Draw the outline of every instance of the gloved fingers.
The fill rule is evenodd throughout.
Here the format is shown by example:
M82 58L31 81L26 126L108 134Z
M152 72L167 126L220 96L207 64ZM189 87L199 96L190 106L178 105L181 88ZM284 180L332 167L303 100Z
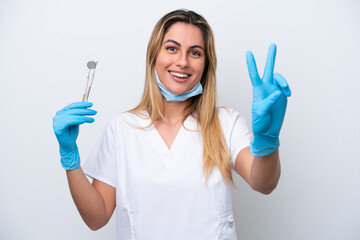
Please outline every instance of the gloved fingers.
M286 80L283 76L278 73L275 73L273 76L273 78L276 84L280 87L282 91L285 95L285 96L290 97L291 95L291 91L288 84Z
M75 109L71 109L64 111L63 110L63 114L70 115L79 115L77 116L86 115L96 115L97 113L97 111L92 109L76 108Z
M65 130L69 127L71 126L78 125L82 124L86 122L91 123L95 121L94 118L83 116L69 115L65 115L58 118L54 118L53 125L54 130L56 134L62 133Z
M268 97L261 101L257 103L256 102L254 107L262 110L262 112L268 112L280 98L282 94L283 93L279 90L277 90L268 96Z
M267 57L267 61L265 67L263 77L263 81L269 81L272 79L273 75L274 67L275 63L276 51L276 46L273 42L272 44L270 44Z
M69 127L71 126L78 125L86 123L91 123L95 121L94 118L90 117L82 116L69 116L68 118L64 119L64 125L63 127L64 129Z
M92 106L94 104L91 102L76 102L72 103L62 109L62 110L66 110L64 111L71 109L84 108L88 108Z
M246 60L249 74L252 84L253 88L254 87L259 85L261 80L258 74L256 63L253 55L251 51L247 51L246 54Z

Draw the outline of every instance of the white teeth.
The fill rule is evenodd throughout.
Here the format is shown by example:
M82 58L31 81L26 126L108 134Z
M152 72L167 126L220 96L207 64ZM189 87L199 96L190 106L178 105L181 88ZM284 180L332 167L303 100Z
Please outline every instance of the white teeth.
M187 74L172 72L169 73L173 75L174 75L174 76L182 78L186 78L190 76Z

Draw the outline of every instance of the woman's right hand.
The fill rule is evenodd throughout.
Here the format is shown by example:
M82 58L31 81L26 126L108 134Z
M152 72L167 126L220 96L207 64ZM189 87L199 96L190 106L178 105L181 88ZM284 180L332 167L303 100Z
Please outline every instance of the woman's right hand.
M90 123L94 122L94 118L86 116L90 115L94 115L97 113L95 110L87 109L93 105L91 102L76 102L69 105L57 112L53 119L53 129L59 143L59 147L61 158L61 163L64 169L68 170L72 170L76 169L80 167L80 159L77 146L76 141L79 131L79 125L87 122Z

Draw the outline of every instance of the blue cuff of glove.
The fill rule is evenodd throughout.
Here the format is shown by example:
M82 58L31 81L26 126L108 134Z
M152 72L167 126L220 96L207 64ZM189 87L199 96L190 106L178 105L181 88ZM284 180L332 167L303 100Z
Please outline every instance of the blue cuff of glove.
M63 151L60 146L61 163L62 167L66 170L74 170L80 167L80 158L77 146L76 144L74 148L72 151Z
M279 147L280 146L279 139L278 137L272 137L260 136L256 137L255 135L255 138L251 141L250 146L251 155L259 157L268 155L276 151Z

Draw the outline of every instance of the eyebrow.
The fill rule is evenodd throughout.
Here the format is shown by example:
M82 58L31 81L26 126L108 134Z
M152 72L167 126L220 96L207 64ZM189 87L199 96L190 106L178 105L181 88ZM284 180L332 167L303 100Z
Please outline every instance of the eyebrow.
M178 42L174 40L168 39L170 40L165 41L163 44L170 42L174 43L175 44L180 47L181 47L181 44ZM190 49L195 48L199 48L203 50L205 49L201 46L199 45L193 45L189 47Z

